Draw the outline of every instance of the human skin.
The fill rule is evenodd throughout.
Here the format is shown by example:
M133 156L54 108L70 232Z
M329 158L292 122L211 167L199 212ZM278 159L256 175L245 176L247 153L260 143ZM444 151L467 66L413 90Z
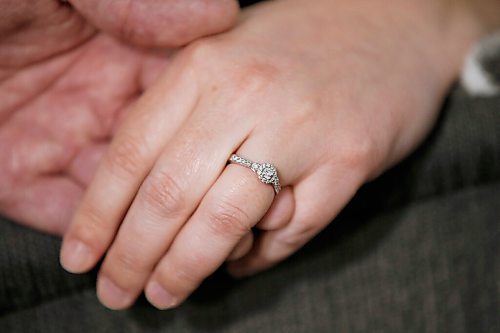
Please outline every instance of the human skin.
M72 7L55 0L1 0L0 8L0 212L22 224L48 233L63 235L78 203L122 116L168 63L168 53L161 51L148 51L131 44L172 48L182 45L193 39L225 30L234 23L238 9L235 0L214 1L208 0L190 1L188 6L184 0L133 0L128 2L109 0L73 0L73 4L90 19L90 23ZM134 12L127 15L127 9ZM141 18L138 13L149 19Z
M96 288L101 302L109 308L120 309L130 306L143 289L152 305L162 309L177 306L209 275L228 259L228 270L236 276L249 275L270 267L292 254L329 224L362 185L405 157L424 139L434 123L444 96L457 77L468 49L486 31L481 19L469 7L457 2L376 0L368 1L287 0L263 3L244 12L237 26L231 31L195 42L178 54L164 74L138 102L117 133L64 238L60 262L69 271L77 273L88 271L104 256ZM271 186L261 183L251 171L238 165L225 165L232 152L260 162L270 162L277 166L283 190L275 197ZM256 240L251 233L253 226L263 231Z
M143 289L151 303L161 309L179 305L201 282L227 259L236 259L229 267L234 275L248 275L269 267L293 253L328 224L362 184L375 177L408 154L421 142L434 123L442 99L459 72L463 58L470 46L483 32L481 26L463 6L446 8L446 19L441 15L445 8L430 2L392 2L390 7L385 1L357 2L309 2L290 0L263 4L245 12L235 30L196 42L178 55L164 75L141 99L119 131L84 199L64 240L61 256L62 263L70 272L88 271L106 253L98 281L98 295L105 306L116 309L128 307ZM245 157L276 164L284 189L275 199L271 186L261 184L250 170L234 165L225 166L227 159L234 150ZM254 241L250 230L254 225L265 231Z

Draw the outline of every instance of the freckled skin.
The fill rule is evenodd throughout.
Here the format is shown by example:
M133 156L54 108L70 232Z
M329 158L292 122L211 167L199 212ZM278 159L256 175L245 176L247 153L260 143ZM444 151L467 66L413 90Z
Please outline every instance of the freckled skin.
M167 52L141 49L132 45L178 46L192 39L228 28L234 20L237 9L234 1L223 1L217 6L208 6L204 0L196 1L192 7L181 5L179 0L165 1L150 1L156 4L135 14L129 13L129 18L117 22L106 21L111 15L105 10L108 5L119 11L127 11L124 1L101 1L81 0L73 2L94 24L89 24L72 6L53 0L3 0L0 6L0 213L28 226L46 232L63 235L82 194L122 118L132 104L156 78L168 63ZM142 27L139 18L132 22L137 15L148 15L148 10L164 13L174 12L165 22L157 15ZM128 3L131 9L140 7L138 0L133 0ZM112 37L95 29L94 25L116 35ZM168 26L174 27L179 37L174 36ZM199 20L180 20L190 15ZM206 31L202 25L215 21L219 23L208 24ZM128 22L130 26L125 30L122 25ZM156 35L152 28L161 28ZM205 14L201 8L211 8Z

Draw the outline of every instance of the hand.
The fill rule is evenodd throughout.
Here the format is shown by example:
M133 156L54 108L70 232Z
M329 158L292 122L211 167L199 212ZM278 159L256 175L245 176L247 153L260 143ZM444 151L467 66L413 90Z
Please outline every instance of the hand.
M50 233L62 235L70 221L79 200L112 136L118 121L167 63L167 54L127 46L95 30L71 7L54 0L32 1L6 0L0 4L0 173L0 212L25 225ZM185 6L185 1L171 0L158 2L149 0L150 7L137 11L146 1L133 0L129 3L134 12L127 16L125 2L112 1L74 0L75 4L97 25L123 38L129 38L141 44L160 46L177 46L197 37L226 29L234 20L237 9L233 0L213 2L202 0L197 1L199 6ZM147 22L134 21L136 12L148 16ZM190 21L182 19L188 15L192 17ZM116 15L109 15L110 9ZM153 32L152 27L159 31Z
M235 275L248 275L270 267L293 253L331 222L361 186L410 153L427 134L435 121L441 101L459 71L462 59L475 35L455 34L463 28L461 15L449 10L450 22L434 19L433 2L407 1L387 4L385 0L365 2L289 0L264 3L245 12L236 28L229 32L196 42L178 54L162 77L140 100L117 134L82 202L63 242L61 262L68 271L81 272L91 269L107 251L98 279L98 295L105 306L116 309L129 306L144 288L148 300L160 309L178 305L210 274L227 260L232 260L228 268ZM253 172L241 166L226 163L233 152L259 162L271 162L277 167L283 189L275 198L272 186L261 183ZM252 235L253 226L263 231L256 240Z

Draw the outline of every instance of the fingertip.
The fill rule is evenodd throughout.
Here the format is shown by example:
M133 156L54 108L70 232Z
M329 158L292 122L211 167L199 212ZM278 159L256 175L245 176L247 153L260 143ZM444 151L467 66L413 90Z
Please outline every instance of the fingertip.
M114 310L122 310L127 308L131 306L134 301L134 297L129 293L118 286L109 278L105 276L100 276L97 283L97 296L101 304L109 309Z
M77 274L84 273L92 269L95 264L94 255L93 251L88 245L81 241L76 239L71 239L63 241L60 253L60 263L63 268L67 271L71 273Z
M178 306L180 301L175 297L157 282L155 281L150 281L145 289L145 295L150 304L160 310L165 310L173 308Z

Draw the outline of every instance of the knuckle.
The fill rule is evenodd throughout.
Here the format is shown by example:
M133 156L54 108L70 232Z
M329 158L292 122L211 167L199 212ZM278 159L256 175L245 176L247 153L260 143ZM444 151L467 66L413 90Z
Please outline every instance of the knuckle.
M145 182L143 188L143 193L142 193L145 204L159 212L163 215L174 218L177 217L183 213L186 207L185 194L177 178L166 172L158 172L148 178Z
M263 91L269 87L277 78L280 74L281 70L279 66L272 61L259 59L240 65L237 69L232 81L234 84L236 89L247 91Z
M105 162L110 171L114 173L118 172L118 173L128 177L135 177L143 164L144 164L143 149L143 140L130 136L122 138L109 152L106 157Z
M250 217L248 215L245 211L233 204L228 202L220 202L211 210L209 212L207 221L209 228L216 234L231 237L242 237L250 231L252 226Z
M213 64L213 61L219 60L219 50L215 47L215 43L207 39L200 39L193 42L185 48L184 54L191 66L197 68L202 67L199 69L206 69L208 64Z
M322 99L315 93L307 93L294 100L293 104L294 104L293 112L290 112L287 116L283 121L284 126L284 130L291 129L298 131L304 128L308 124L312 124L316 126L322 126L322 124L316 124L318 120L317 114L322 110L325 109L323 103Z
M117 34L123 39L144 46L157 46L170 47L179 46L182 35L178 36L175 34L169 33L169 31L165 30L158 31L156 24L151 24L143 10L136 8L139 2L137 1L128 1L128 4L121 10L122 15L117 16ZM119 6L121 1L116 2Z
M136 29L138 28L134 24L130 24L130 18L128 17L123 19L122 23L120 23L120 28L118 33L123 39L134 42L140 42L142 36L143 39L144 38L145 30Z
M243 62L235 63L224 61L234 54L234 51L226 48L215 40L203 39L194 42L189 46L184 51L189 63L193 67L204 71L208 70L211 75L214 74L220 78L221 66L225 66L225 71L230 79L225 81L238 85L238 88L243 87L250 89L262 88L274 81L284 72L284 65L273 59L261 57ZM214 76L210 75L208 76L212 81Z

